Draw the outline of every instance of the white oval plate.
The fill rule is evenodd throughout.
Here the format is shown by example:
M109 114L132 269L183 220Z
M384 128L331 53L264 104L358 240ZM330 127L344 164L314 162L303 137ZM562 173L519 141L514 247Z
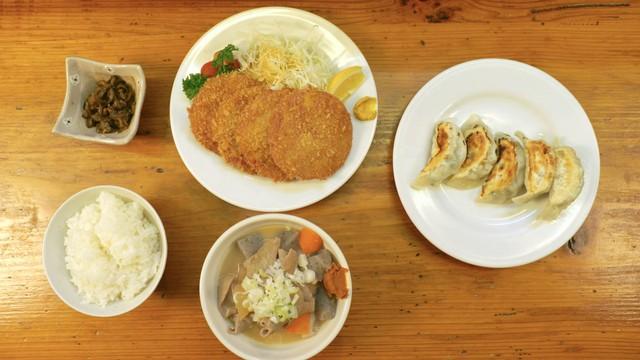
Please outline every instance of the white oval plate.
M350 113L356 100L363 96L377 97L376 87L371 70L364 56L350 38L334 25L323 18L305 11L282 7L267 7L246 11L230 17L219 23L202 36L189 51L178 70L173 84L170 103L170 117L172 133L179 154L191 174L209 191L226 202L250 210L269 212L278 212L294 210L314 203L326 197L338 189L354 174L366 155L374 136L377 120L359 122L352 117L353 131L352 148L344 165L330 178L323 180L300 181L287 183L276 183L269 179L246 174L226 164L223 159L201 146L191 132L187 109L191 103L182 92L182 81L188 74L199 72L201 65L210 60L212 53L231 43L245 50L255 33L274 34L287 34L293 37L304 37L313 29L320 32L321 39L318 45L334 63L337 69L358 65L362 67L366 80L359 90L351 96L345 104Z
M535 261L551 253L571 238L583 223L591 208L595 198L599 181L600 163L597 141L588 117L578 102L566 88L552 77L537 68L515 61L499 59L481 59L460 64L446 70L429 81L414 97L404 112L395 137L393 156L393 168L396 187L403 205L412 222L431 243L450 256L471 264L488 267L512 267ZM543 204L543 199L521 206L480 204L475 201L480 189L460 190L442 185L417 191L409 186L427 162L435 121L452 116L460 126L472 113L479 114L494 132L501 131L512 135L518 129L531 138L543 138L552 144L557 143L571 146L576 150L584 168L584 187L578 198L553 223L535 219Z

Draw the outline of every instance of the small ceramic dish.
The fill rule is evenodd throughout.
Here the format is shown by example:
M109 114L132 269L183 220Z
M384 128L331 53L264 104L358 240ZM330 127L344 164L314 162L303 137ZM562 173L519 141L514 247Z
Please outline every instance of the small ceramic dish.
M44 236L43 251L43 260L44 270L51 287L61 300L76 311L92 316L101 317L110 317L119 315L132 310L144 302L154 291L163 275L166 263L168 250L165 229L159 216L150 203L137 193L121 187L108 185L102 185L85 189L68 198L56 211L51 218L48 225ZM113 302L108 304L104 307L94 304L84 302L76 287L71 281L70 274L66 267L65 257L66 253L64 241L67 230L66 221L88 204L95 202L101 191L107 191L127 201L135 201L143 207L145 216L149 221L157 227L160 236L161 258L156 274L149 281L146 287L132 299Z
M220 278L225 257L229 254L237 239L255 232L266 226L279 226L306 227L312 230L322 238L325 248L331 252L335 260L341 267L349 268L345 258L337 243L324 231L316 225L304 219L295 216L284 214L265 214L251 217L237 223L224 232L214 243L205 260L201 272L199 290L202 310L209 326L219 341L232 352L243 359L277 360L294 359L308 359L316 355L331 343L341 330L348 316L351 303L353 286L350 272L347 272L347 286L350 294L344 299L338 301L335 317L321 325L317 332L311 336L293 342L281 344L267 344L256 341L244 334L233 335L228 331L230 323L224 318L217 304L218 283Z
M61 135L81 140L91 141L115 145L124 145L131 141L135 135L139 126L140 116L146 89L146 80L141 66L134 64L106 64L79 57L66 57L66 64L67 88L63 106L52 132ZM95 128L88 128L82 116L82 110L85 99L95 89L97 81L107 79L114 74L121 77L131 85L135 91L136 100L135 111L128 129L120 133L102 134L97 133Z

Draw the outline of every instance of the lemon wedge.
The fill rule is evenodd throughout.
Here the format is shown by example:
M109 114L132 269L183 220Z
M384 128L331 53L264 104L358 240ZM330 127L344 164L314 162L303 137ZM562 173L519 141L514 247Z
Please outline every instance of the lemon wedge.
M346 100L350 96L362 85L365 79L365 76L360 66L353 66L344 69L335 74L329 82L327 87L327 91L338 98L342 101Z

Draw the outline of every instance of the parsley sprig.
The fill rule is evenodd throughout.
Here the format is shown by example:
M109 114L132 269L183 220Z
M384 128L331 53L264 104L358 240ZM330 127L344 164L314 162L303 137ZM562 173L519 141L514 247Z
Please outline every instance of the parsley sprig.
M200 89L208 79L199 73L194 73L187 76L187 78L183 79L182 83L183 91L189 100L191 100L196 96Z
M232 44L228 44L224 49L218 52L213 60L212 65L219 70L217 70L216 76L233 71L233 68L228 64L234 61L233 51L240 50L236 46Z
M216 53L211 63L212 66L217 69L215 76L219 76L221 74L229 73L235 70L232 65L235 59L234 58L233 51L239 50L234 44L228 44L225 48ZM208 78L200 73L191 73L182 82L183 91L189 100L191 100L196 96L200 89L205 83Z

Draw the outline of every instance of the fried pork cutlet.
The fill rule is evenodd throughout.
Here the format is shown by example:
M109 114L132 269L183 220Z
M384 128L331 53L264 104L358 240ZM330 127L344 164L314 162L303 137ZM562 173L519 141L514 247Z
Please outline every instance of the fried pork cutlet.
M211 127L212 122L211 119L215 119L218 115L219 106L229 94L232 94L239 90L252 86L260 85L261 83L245 75L238 73L230 73L230 74L208 79L207 81L197 94L188 110L192 131L197 141L210 150L219 153L216 138L212 136Z
M259 85L237 90L236 92L229 94L221 101L217 115L211 119L211 136L217 141L219 153L227 162L244 171L251 173L255 173L252 167L248 165L244 162L242 154L239 150L235 136L235 131L236 125L241 114L251 103L261 102L265 95L272 91L265 86Z
M292 89L271 90L265 85L241 73L233 73L208 79L201 89L188 110L193 134L202 145L222 156L226 162L243 171L280 181L325 178L336 172L344 163L351 148L352 128L350 117L342 102L332 95L321 91Z
M318 90L296 90L288 93L274 110L274 115L271 119L268 130L269 151L274 162L285 174L289 179L310 179L325 178L333 174L344 164L352 145L352 128L350 116L342 102L334 96Z
M271 157L269 150L268 135L268 128L274 114L273 110L277 108L279 103L284 99L282 98L292 90L285 89L278 91L269 91L265 93L260 97L249 103L240 114L235 127L235 139L238 151L242 154L243 162L249 166L258 175L264 176L279 181L289 180L284 172L278 168Z

